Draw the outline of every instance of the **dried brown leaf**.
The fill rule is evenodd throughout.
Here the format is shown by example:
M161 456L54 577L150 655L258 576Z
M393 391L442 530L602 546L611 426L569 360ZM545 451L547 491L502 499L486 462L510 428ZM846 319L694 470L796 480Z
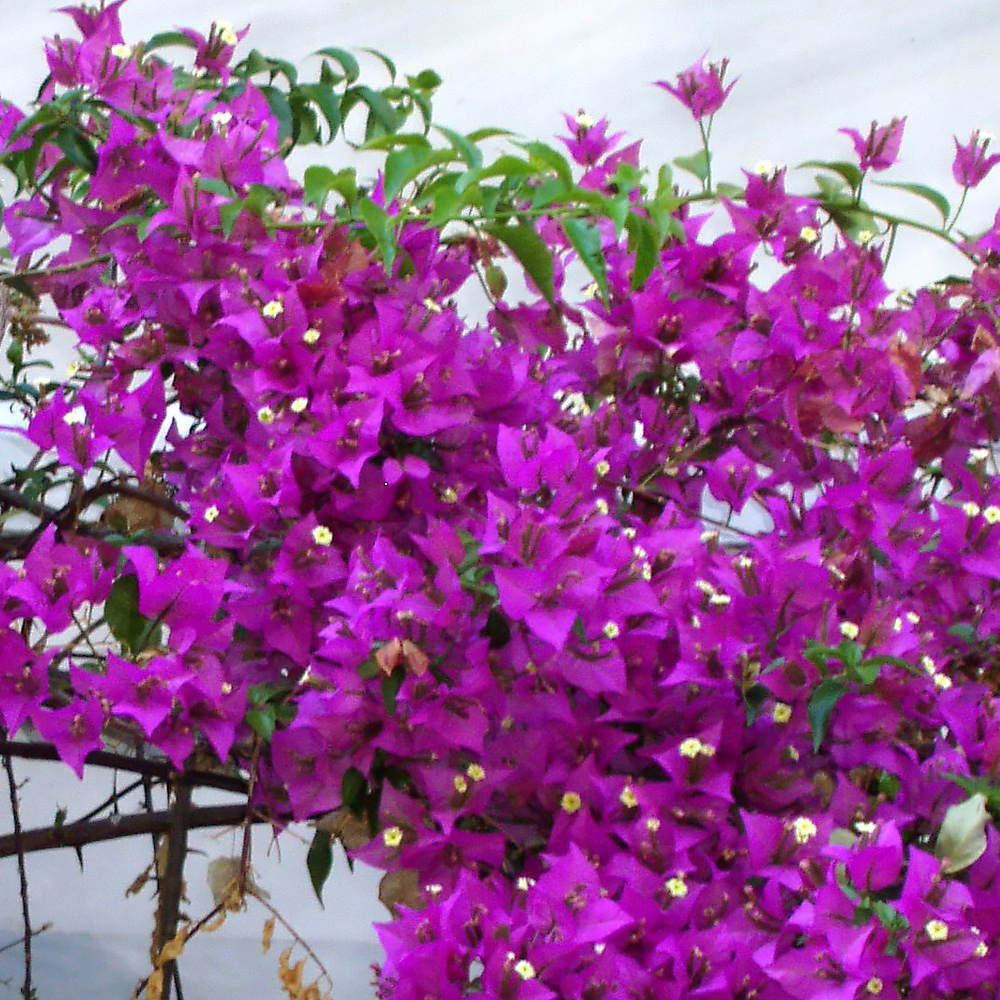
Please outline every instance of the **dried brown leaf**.
M275 927L275 918L271 916L264 924L262 938L262 950L265 954L269 951Z

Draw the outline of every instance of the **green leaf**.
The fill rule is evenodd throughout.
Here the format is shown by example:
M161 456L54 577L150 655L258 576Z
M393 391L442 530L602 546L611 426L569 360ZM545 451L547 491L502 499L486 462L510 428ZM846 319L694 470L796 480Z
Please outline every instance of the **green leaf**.
M432 69L425 69L415 76L408 76L407 79L411 87L426 91L432 91L437 89L442 83L442 78Z
M253 709L245 713L244 720L257 735L265 742L270 742L275 729L275 712L269 708Z
M372 201L370 197L365 197L359 203L358 208L361 216L375 240L383 259L383 264L387 273L391 271L392 265L396 255L396 247L394 230L390 218L384 208Z
M977 639L975 627L967 622L961 622L953 625L948 629L947 634L960 639L969 645L974 645Z
M191 38L179 31L166 31L154 35L146 41L143 47L143 52L150 52L156 49L171 46L181 46L194 49L197 49L197 43Z
M382 93L375 91L364 85L359 85L346 92L364 102L369 108L368 122L366 124L366 139L384 133L393 133L397 131L400 123L394 108ZM373 123L378 124L378 129L372 130Z
M856 678L862 685L872 685L877 679L880 672L880 664L871 660L866 660L854 666L851 672L852 676Z
M606 262L603 254L600 233L596 225L585 220L573 217L564 217L561 222L563 230L580 259L594 279L601 294L602 300L606 306L608 302L608 292Z
M943 224L947 222L951 213L951 207L949 201L942 193L928 186L916 183L900 182L876 181L875 183L882 187L902 190L913 194L931 203L941 215Z
M353 84L360 76L360 67L356 58L348 51L333 46L316 51L312 55L323 56L332 59L340 64L344 72L347 84Z
M360 805L367 787L367 781L364 774L356 767L350 766L342 778L342 805L354 809Z
M746 189L742 186L725 182L720 182L715 187L716 194L731 200L741 200L744 198Z
M798 165L797 169L810 168L808 167L823 169L837 174L843 178L853 190L857 190L862 180L863 175L859 168L850 162L839 161L808 160Z
M387 713L390 717L395 714L397 703L397 697L405 677L405 670L399 669L387 676L383 677L381 684L381 690L383 701Z
M312 886L319 902L323 907L322 891L332 869L333 860L332 839L330 834L322 830L316 830L311 844L307 854L306 863Z
M812 731L814 752L818 753L826 734L833 711L840 699L847 692L847 687L840 679L828 678L820 683L813 691L808 704L807 712Z
M397 73L395 63L386 55L377 49L371 48L362 48L362 50L378 59L386 68L389 73L391 81L395 81Z
M517 143L517 145L526 150L534 162L555 172L567 187L571 187L573 183L571 166L565 157L555 149L544 143L537 142Z
M387 201L394 200L404 186L420 173L432 154L432 148L425 140L422 147L414 144L393 151L386 157L384 169L384 188Z
M78 128L71 126L64 126L58 130L55 136L55 143L73 165L87 173L95 173L98 163L98 157L88 137Z
M710 159L704 148L689 156L685 156L675 157L672 162L677 166L696 177L702 182L706 181L709 174Z
M768 699L771 693L765 685L759 683L755 683L743 691L743 699L746 716L746 725L749 726L753 723Z
M632 211L625 220L625 227L628 233L628 248L636 255L630 284L633 291L641 289L651 275L659 260L659 238L655 228L646 218Z
M553 262L548 248L530 223L520 219L515 225L488 224L482 228L507 247L522 266L525 272L549 303L554 304Z
M478 147L465 136L449 128L442 126L435 126L436 130L444 136L466 164L473 170L478 170L482 165L482 154Z
M287 95L274 86L267 85L260 88L261 93L265 96L270 109L278 124L278 132L277 139L280 146L292 138L294 131L293 113Z
M222 205L218 208L220 224L224 237L228 239L231 235L238 219L243 210L243 204L239 201L233 201Z
M315 104L323 115L329 128L329 136L326 142L332 142L342 125L339 98L332 88L317 83L300 85L295 92Z
M149 638L150 622L139 610L139 582L135 575L130 574L116 578L112 585L104 607L105 620L113 635L130 655L135 655L141 652Z

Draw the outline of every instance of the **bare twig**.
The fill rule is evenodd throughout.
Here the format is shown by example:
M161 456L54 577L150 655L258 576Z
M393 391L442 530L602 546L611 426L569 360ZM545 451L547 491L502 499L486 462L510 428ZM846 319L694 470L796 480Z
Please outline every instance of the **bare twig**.
M85 846L92 843L155 833L169 832L172 810L162 810L157 812L118 817L93 822L54 826L21 831L21 846L24 854L50 849ZM193 807L188 816L188 829L242 825L247 818L244 804L225 806ZM0 858L12 856L17 853L14 835L0 836ZM267 816L255 811L252 822L259 823L271 822Z
M157 761L127 756L109 751L96 750L87 755L85 762L87 766L106 767L168 781L175 770L168 761ZM192 786L207 787L246 796L248 787L246 779L238 776L206 771L187 771L186 779ZM60 761L56 748L51 743L16 741L0 738L0 753L23 759Z
M3 754L3 761L8 780L9 793L13 819L13 845L18 861L18 869L23 928L24 979L21 991L25 1000L31 1000L34 992L32 985L32 930L30 920L28 886L25 867L25 855L20 818L18 790L10 754Z
M23 944L24 937L22 937L10 942L0 947L0 954ZM36 937L52 928L53 924L50 921L37 928L32 930L32 938Z

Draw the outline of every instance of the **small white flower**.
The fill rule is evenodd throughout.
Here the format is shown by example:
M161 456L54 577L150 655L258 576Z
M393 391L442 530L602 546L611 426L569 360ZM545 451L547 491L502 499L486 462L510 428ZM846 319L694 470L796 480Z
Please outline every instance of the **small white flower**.
M709 602L711 605L724 606L728 606L731 602L731 596L723 593L717 593L710 595Z
M215 521L220 516L220 510L217 505L213 504L204 511L203 517L206 522L211 523Z
M130 46L122 43L117 43L111 46L111 55L117 59L121 59L125 60L130 58L132 54L132 50Z
M974 952L975 957L984 958L988 953L989 949L985 942L980 941L977 946Z
M811 244L816 242L819 238L819 234L815 228L809 225L802 227L799 233L799 238L804 242Z
M666 881L665 887L669 895L674 898L685 898L689 890L686 884L684 873L679 873Z
M784 702L779 702L774 705L772 712L772 719L779 724L784 724L791 720L792 714L792 707Z
M218 130L223 128L231 122L233 117L229 111L219 111L214 113L210 116L210 120L213 127Z
M328 547L332 544L333 538L333 534L330 528L324 525L318 525L312 529L312 538L315 544L324 547Z
M275 411L269 406L264 406L259 409L257 413L257 417L260 423L267 425L273 424L275 419Z
M716 589L713 584L706 580L702 579L695 580L695 587L704 594L708 595L712 595L716 593Z
M968 517L972 518L978 516L981 512L981 508L975 502L969 501L962 504L962 510Z
M969 456L970 460L977 463L987 460L990 454L990 449L983 447L976 447L971 449L970 448Z
M284 311L283 303L278 299L273 299L262 305L261 312L264 317L270 319L276 318L282 315Z
M1000 520L1000 507L993 505L991 505L983 510L983 518L991 525L997 524Z
M606 638L613 640L619 637L620 633L620 627L613 621L607 621L603 627L602 631Z
M606 500L599 498L595 502L595 508L600 516L606 516L609 512L609 506Z
M314 328L309 328L303 333L302 340L308 345L314 345L320 338L320 332Z
M937 673L933 677L933 684L940 690L946 690L952 687L952 681L948 676Z
M463 794L468 791L468 783L465 776L460 774L454 776L453 783L456 793Z
M574 118L575 123L580 127L584 129L590 129L596 124L595 119L581 110Z
M604 477L610 472L611 466L606 460L599 460L595 466L595 473L600 477Z
M817 834L817 828L814 822L807 817L801 816L795 819L792 825L793 834L797 843L801 845L805 844Z
M231 24L226 21L218 21L215 26L217 35L225 46L237 45L239 39Z
M774 162L764 159L757 162L754 166L753 173L763 177L768 177L775 172Z
M694 759L702 752L704 745L700 739L694 737L690 737L682 741L679 747L679 751L682 756L690 759Z
M924 655L920 661L920 665L928 674L933 675L936 671L936 665L934 661L930 656Z
M424 886L424 891L433 898L440 894L443 890L443 885L435 883Z
M563 794L560 804L563 811L571 815L579 811L582 806L582 800L579 794L574 791L568 791Z
M939 919L933 919L928 921L924 929L929 939L936 942L947 940L949 931L947 924Z
M438 302L433 299L428 297L423 300L423 304L428 311L432 313L438 314L442 312L442 307Z
M522 876L517 879L517 887L518 891L527 892L535 883L535 879L528 877Z
M393 826L383 830L383 840L386 846L392 848L398 847L402 843L403 833L401 829L397 826Z
M64 423L70 426L85 424L87 417L86 411L83 405L78 405L63 415L62 419Z
M867 246L874 237L874 233L870 230L864 229L858 232L858 242L863 246Z
M474 782L478 782L484 780L486 773L482 766L476 763L472 763L467 767L466 772L467 777Z
M850 621L840 622L839 628L841 635L850 640L854 640L858 637L860 629L858 625Z
M290 404L290 409L295 413L302 413L307 409L309 402L307 397L302 396L300 397L296 397Z
M627 808L635 808L638 804L638 799L631 784L626 784L619 795L620 802Z
M659 830L661 823L659 819L655 817L649 817L646 821L647 830L652 833L655 833Z
M519 977L523 980L529 980L535 978L537 972L529 961L522 959L515 964L514 970Z
M877 823L860 820L854 823L854 830L860 835L871 835L877 830Z

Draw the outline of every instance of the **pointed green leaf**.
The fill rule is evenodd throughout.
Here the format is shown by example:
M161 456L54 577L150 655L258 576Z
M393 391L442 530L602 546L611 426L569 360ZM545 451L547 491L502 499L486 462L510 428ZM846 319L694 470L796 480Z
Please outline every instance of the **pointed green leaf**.
M191 38L179 31L166 31L154 35L145 42L143 46L143 52L150 52L156 49L169 46L181 46L196 49L198 44Z
M633 290L641 289L652 273L659 259L659 238L653 225L645 217L633 212L625 219L625 227L628 233L628 247L635 255L631 284Z
M608 303L608 292L606 262L602 250L600 231L593 223L574 217L562 218L562 228L581 261L594 279L605 305Z
M94 173L97 168L98 160L97 155L91 142L81 130L72 126L64 126L57 131L55 138L55 143L73 165L87 173Z
M112 585L104 607L105 620L112 633L128 654L135 655L142 651L144 638L148 638L150 621L139 610L139 582L135 575L130 574L116 578Z
M812 731L814 752L818 753L827 732L833 711L840 699L847 692L847 687L841 680L829 678L820 683L813 691L808 704L807 712Z
M278 133L277 137L279 146L292 138L294 131L294 124L292 110L286 95L276 87L268 85L260 88L278 124Z
M573 186L572 171L569 163L563 155L553 148L541 142L516 143L528 152L535 163L554 171L567 187Z
M915 195L931 203L941 215L943 224L947 222L951 213L951 207L949 201L942 193L928 186L916 183L877 181L878 186L906 191Z
M368 123L366 127L366 138L383 133L395 133L399 126L399 121L395 110L383 94L363 85L358 85L348 92L365 103L369 109ZM369 136L369 127L373 123L377 123L381 131L373 131Z
M436 130L444 136L470 169L477 170L482 166L482 154L478 147L465 136L449 128L442 126L435 126Z
M398 694L405 678L405 671L401 668L382 678L381 685L381 690L384 706L388 715L393 716L396 710Z
M395 81L397 73L395 63L386 55L377 49L371 48L362 48L362 50L378 59L386 68L389 73L391 81Z
M358 208L361 216L375 240L381 254L386 272L390 272L396 255L396 249L395 235L392 223L385 209L375 203L369 197L365 197L359 203Z
M323 906L322 892L325 884L331 872L333 862L332 839L330 834L322 830L316 830L306 858L307 867L313 889L319 902Z
M703 182L707 179L709 172L709 167L710 161L709 156L703 148L690 156L685 156L675 157L672 162L677 166L693 175L699 180Z
M316 83L299 86L296 92L315 104L323 115L327 123L329 130L328 142L332 142L340 128L342 123L340 111L339 97L332 88Z
M553 262L548 248L530 223L520 219L515 225L490 224L482 228L508 248L540 292L550 303L554 303Z
M360 77L360 67L356 58L349 52L343 49L334 47L327 47L317 51L312 55L324 56L338 62L342 66L348 86L353 83Z
M386 158L384 169L384 182L385 196L388 201L394 200L404 186L417 176L431 157L432 151L430 144L424 141L423 146L409 145L391 152Z
M342 805L356 810L360 805L367 786L367 781L364 775L358 768L351 766L344 774L342 781Z
M808 160L798 165L797 169L812 167L834 172L843 178L848 183L852 190L857 190L862 180L862 173L856 165L846 161L836 161Z

